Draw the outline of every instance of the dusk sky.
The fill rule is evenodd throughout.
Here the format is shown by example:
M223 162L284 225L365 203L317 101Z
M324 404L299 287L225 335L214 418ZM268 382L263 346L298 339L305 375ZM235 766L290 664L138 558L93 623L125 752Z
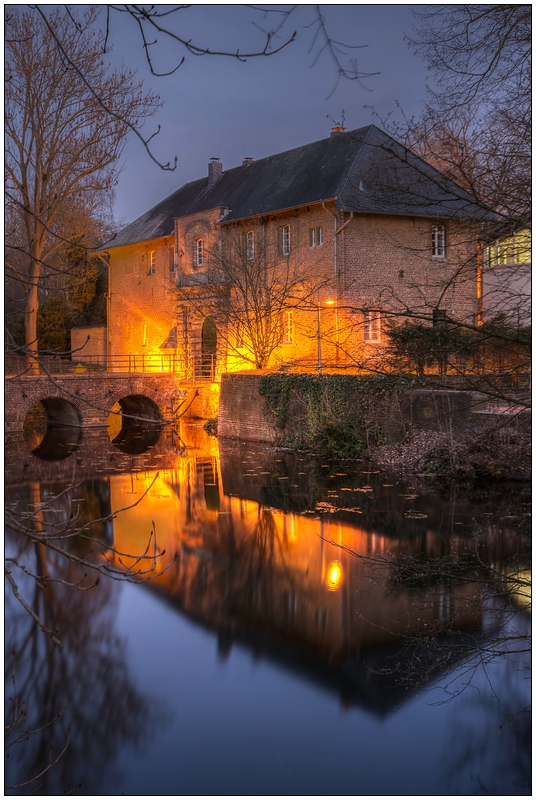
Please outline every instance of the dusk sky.
M325 51L313 66L319 47L318 42L311 52L313 29L305 27L314 19L314 6L299 5L282 32L281 42L297 29L297 40L277 55L251 59L244 63L226 57L186 55L186 61L173 76L159 78L151 76L145 62L141 41L134 22L123 15L112 17L111 37L114 47L114 58L138 69L138 73L162 100L165 106L145 126L148 135L160 124L161 132L153 142L153 151L164 163L179 158L175 172L164 172L147 156L141 144L132 137L125 152L124 166L116 192L115 217L126 225L182 185L205 175L210 157L220 156L224 170L239 165L245 156L260 158L327 137L331 126L328 114L339 122L343 108L348 130L379 122L369 105L382 117L397 112L397 102L408 116L419 115L423 103L426 72L423 62L412 53L403 39L415 23L415 5L345 5L321 6L332 38L350 44L367 46L353 51L345 60L356 57L360 73L378 73L359 82L341 79L336 87L337 69ZM274 27L274 14L265 15L248 6L216 5L196 5L164 20L199 46L246 51L262 49L265 37L255 25ZM156 68L163 72L175 65L177 50L161 35L153 50ZM286 6L263 6L272 10Z

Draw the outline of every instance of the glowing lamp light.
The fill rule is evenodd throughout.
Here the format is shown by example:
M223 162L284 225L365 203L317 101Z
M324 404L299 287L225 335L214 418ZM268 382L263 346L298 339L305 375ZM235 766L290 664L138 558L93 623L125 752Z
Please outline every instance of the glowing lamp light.
M326 306L331 306L335 305L335 300L329 297L324 301Z
M336 591L339 587L341 582L342 576L342 569L340 563L337 561L333 561L329 566L327 571L326 580L327 586L330 591Z

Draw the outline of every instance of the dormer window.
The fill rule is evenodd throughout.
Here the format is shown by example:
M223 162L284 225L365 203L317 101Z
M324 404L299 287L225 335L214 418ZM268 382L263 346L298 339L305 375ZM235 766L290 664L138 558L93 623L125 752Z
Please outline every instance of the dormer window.
M435 257L446 258L446 228L442 225L434 225L432 228L432 256Z
M149 252L149 264L148 275L154 275L155 273L156 258L156 254L154 250Z
M255 256L255 252L254 233L253 231L248 231L246 235L246 257L248 261L253 261Z
M282 252L284 256L288 256L290 253L290 227L291 226L287 225L282 228Z
M194 241L194 255L193 259L194 267L198 268L203 266L204 260L204 255L203 238L196 238Z

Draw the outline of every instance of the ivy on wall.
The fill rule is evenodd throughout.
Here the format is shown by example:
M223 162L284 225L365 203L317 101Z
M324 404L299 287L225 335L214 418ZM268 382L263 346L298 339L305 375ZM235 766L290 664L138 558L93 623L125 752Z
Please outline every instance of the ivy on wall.
M398 376L366 376L269 373L261 378L258 392L267 398L276 425L281 431L280 441L288 446L313 450L330 458L353 458L364 454L373 447L384 443L383 423L385 418L384 410L394 392L406 382Z

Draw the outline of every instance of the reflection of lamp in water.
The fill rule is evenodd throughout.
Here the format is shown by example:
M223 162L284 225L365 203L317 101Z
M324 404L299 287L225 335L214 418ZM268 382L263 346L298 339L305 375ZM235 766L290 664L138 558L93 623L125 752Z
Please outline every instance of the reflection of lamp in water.
M342 577L342 569L339 561L334 561L330 563L327 571L326 580L327 586L330 591L335 591L339 588Z

